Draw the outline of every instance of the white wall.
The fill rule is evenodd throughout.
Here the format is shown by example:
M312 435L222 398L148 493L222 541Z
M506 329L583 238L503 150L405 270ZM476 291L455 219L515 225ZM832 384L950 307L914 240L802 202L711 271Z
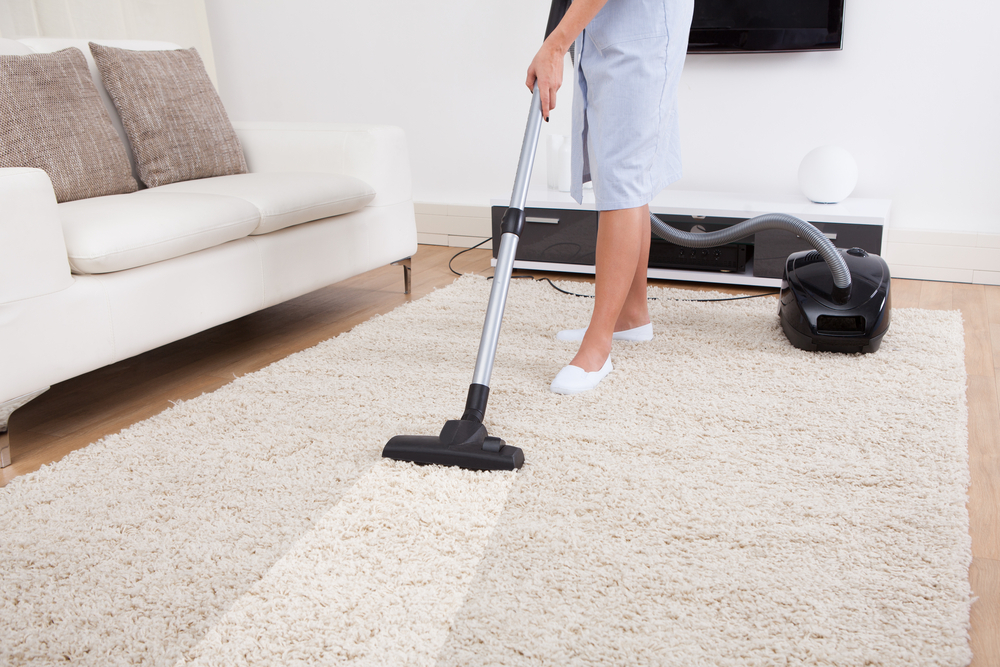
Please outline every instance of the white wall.
M94 0L0 0L0 33L9 38L32 37L56 37L80 39L135 39L173 42L185 48L197 47L210 76L215 80L213 50L203 0Z
M990 0L957 0L946 5L932 0L848 0L844 51L829 53L689 56L682 84L682 138L687 174L674 188L775 194L797 193L796 174L799 161L814 146L836 142L854 153L861 177L854 196L893 199L893 228L1000 234L1000 208L993 200L1000 187L1000 61L995 52L996 26L1000 24L1000 3ZM423 3L400 0L206 0L221 93L233 119L375 122L401 125L409 135L416 201L483 205L510 190L530 97L523 84L525 68L542 38L548 7L546 0L437 0ZM571 95L567 88L546 132L567 133ZM544 156L540 156L535 182L544 186Z

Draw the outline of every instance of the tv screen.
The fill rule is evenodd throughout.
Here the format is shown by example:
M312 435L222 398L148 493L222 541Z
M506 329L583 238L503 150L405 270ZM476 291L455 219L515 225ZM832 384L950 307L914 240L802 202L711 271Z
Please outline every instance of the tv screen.
M842 47L844 0L695 0L693 20L689 40L688 53L727 53L838 50Z

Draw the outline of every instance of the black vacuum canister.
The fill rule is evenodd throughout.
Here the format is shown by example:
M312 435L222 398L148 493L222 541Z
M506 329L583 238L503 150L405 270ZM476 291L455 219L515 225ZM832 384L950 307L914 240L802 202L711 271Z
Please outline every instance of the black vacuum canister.
M848 291L835 287L830 268L817 251L796 252L786 259L783 283L780 294L779 318L785 335L796 348L812 351L827 351L851 353L876 352L890 323L890 274L888 266L881 257L859 248L837 249L848 265L852 283Z

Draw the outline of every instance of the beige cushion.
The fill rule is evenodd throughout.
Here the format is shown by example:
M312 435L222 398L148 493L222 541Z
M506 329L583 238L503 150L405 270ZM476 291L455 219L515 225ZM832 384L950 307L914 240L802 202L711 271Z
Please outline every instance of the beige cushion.
M59 209L70 265L75 273L107 273L141 266L195 252L246 236L256 228L260 218L256 207L242 199L213 195L177 193L154 193L143 191L138 193L82 200L60 204Z
M102 82L101 76L89 48L89 40L83 39L43 37L21 38L14 44L19 44L27 53L48 53L72 47L80 49L87 60L90 72L103 104L109 115L114 128L125 147L126 157L129 159L133 177L137 183L141 183L138 171L135 166L129 142L117 110ZM119 48L138 50L164 50L181 48L175 43L161 41L132 40L99 40L98 43ZM0 52L4 45L0 39Z
M92 80L85 57L79 49L71 48L53 53L0 56L0 167L33 167L43 169L49 176L58 201L63 202L90 197L135 192L137 185L131 174L124 146L115 131Z
M104 84L118 111L130 143L141 181L150 187L186 180L243 173L248 170L240 143L196 50L134 51L91 43L90 47Z
M252 234L257 235L316 220L344 214L363 208L374 198L375 192L369 185L356 178L346 175L315 173L250 173L175 183L150 190L146 192L175 192L217 194L241 198L253 204L260 212L260 222Z

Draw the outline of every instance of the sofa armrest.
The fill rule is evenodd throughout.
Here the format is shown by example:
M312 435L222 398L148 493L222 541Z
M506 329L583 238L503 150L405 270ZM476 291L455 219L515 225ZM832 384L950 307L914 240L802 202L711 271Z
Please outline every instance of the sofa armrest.
M0 303L7 303L49 294L68 288L73 283L55 195L48 175L43 170L30 168L0 168L0 284Z
M376 192L376 196L368 206L386 206L412 200L411 175L406 138L401 128L383 125L316 123L236 122L233 125L241 141L249 170L253 172L312 172L346 174L368 183Z

